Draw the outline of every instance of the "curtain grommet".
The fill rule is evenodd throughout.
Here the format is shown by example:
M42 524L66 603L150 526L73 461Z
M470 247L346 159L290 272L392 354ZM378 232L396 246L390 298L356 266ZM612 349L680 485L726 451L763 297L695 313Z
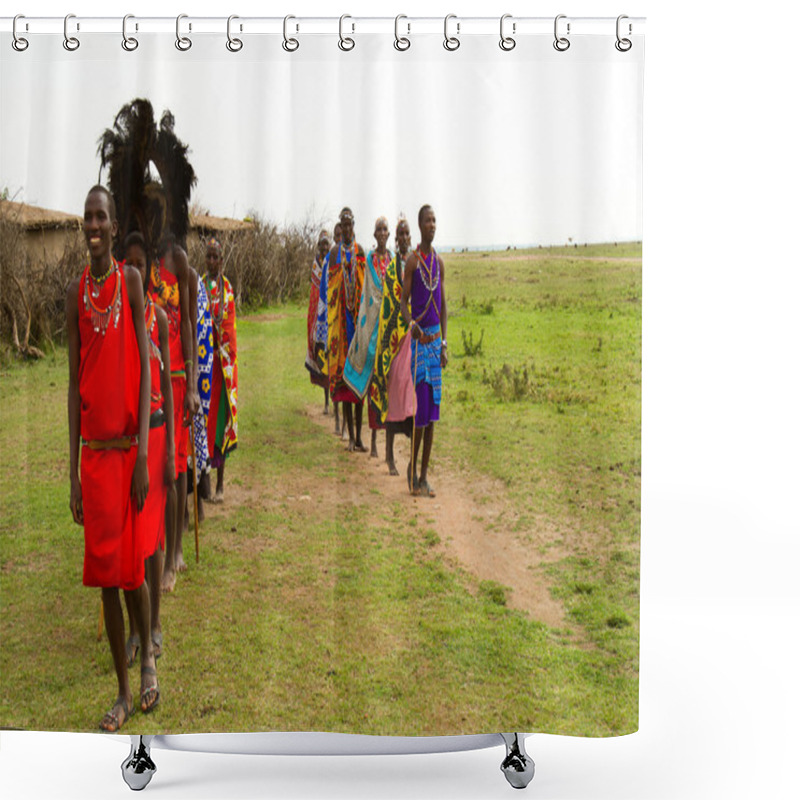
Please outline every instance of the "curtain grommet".
M460 40L455 36L449 36L449 21L452 19L457 19L456 14L449 14L445 16L444 25L444 38L443 45L445 49L451 52L457 50L460 46ZM456 22L456 33L460 33L460 23Z
M559 36L559 20L568 18L564 14L560 14L555 17L554 24L554 41L553 45L556 50L560 52L564 52L569 49L571 43L569 39L564 36ZM568 36L570 32L570 23L567 21L566 30Z
M287 32L288 21L297 18L292 15L288 15L284 17L283 26L283 39L282 46L285 51L290 52L294 52L299 48L300 44L298 39L294 37L288 37Z
M68 28L68 23L70 19L75 19L77 15L70 13L65 16L64 21L64 38L63 45L64 49L70 52L73 52L78 49L80 45L80 41L77 37L69 35ZM77 26L77 30L79 30L79 26Z
M407 51L411 47L411 42L408 36L400 37L399 32L399 23L401 19L407 19L407 15L401 14L396 16L394 27L394 35L395 33L394 45L395 49L401 52ZM407 22L408 32L410 34L410 24Z
M617 17L616 24L616 37L615 48L620 52L628 52L632 47L632 43L630 39L621 37L620 33L621 25L621 21L630 18L626 15L621 15ZM628 29L629 27L628 33L632 33L632 28L629 22Z
M134 18L134 15L130 14L126 14L123 18L122 27L122 40L121 44L122 48L128 52L135 51L139 45L138 39L134 37L128 36L127 29L128 20Z
M179 14L176 19L176 40L175 45L178 50L184 52L188 50L192 47L192 40L188 37L182 35L180 29L181 20L188 18L188 14ZM191 31L191 24L189 28Z
M338 47L343 51L348 52L354 49L355 45L355 41L350 37L343 37L343 24L345 19L352 19L351 15L345 14L339 18L339 36ZM353 31L355 30L355 26L353 24Z
M500 20L500 40L499 45L500 49L508 52L514 49L516 45L516 40L510 36L506 36L504 30L505 20L513 18L511 14L503 14ZM516 33L516 25L512 21L512 33Z
M232 15L228 17L226 33L227 35L226 47L229 52L239 52L243 47L243 43L241 39L231 36L231 24L234 19L239 19L238 15Z
M18 35L17 28L17 24L20 19L25 19L24 15L19 14L13 17L12 34L12 46L15 51L22 52L28 48L30 42L25 38ZM26 25L26 31L27 29L27 23Z

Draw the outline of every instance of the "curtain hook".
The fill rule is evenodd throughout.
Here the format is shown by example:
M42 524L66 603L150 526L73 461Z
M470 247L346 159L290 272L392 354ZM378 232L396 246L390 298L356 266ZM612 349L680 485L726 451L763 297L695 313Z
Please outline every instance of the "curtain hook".
M295 52L299 47L299 43L298 39L293 37L289 38L287 35L288 20L292 20L297 18L292 15L288 15L284 18L283 25L283 37L282 48L288 52Z
M68 23L70 19L77 18L75 14L70 13L65 16L64 21L64 36L63 47L70 52L77 50L80 45L79 39L68 34Z
M128 36L127 31L127 23L129 19L133 19L135 15L128 14L123 17L122 28L122 42L121 44L122 48L129 52L136 50L138 47L139 43L136 38Z
M176 22L176 40L175 45L177 49L184 52L188 50L192 47L192 40L188 37L182 35L180 29L180 24L182 19L187 19L188 15L184 13L177 15ZM188 28L191 32L191 23Z
M564 14L560 14L555 17L554 26L554 34L555 40L553 45L556 50L563 52L569 49L571 42L565 37L560 37L558 29L560 20L568 18ZM566 34L570 34L570 23L567 21Z
M405 51L409 49L411 45L411 42L409 38L399 36L399 21L402 19L407 19L407 15L401 14L396 17L394 29L395 35L394 47L399 51ZM410 34L410 24L407 22L408 31Z
M631 40L627 38L621 38L620 34L621 20L630 18L626 15L619 15L616 21L616 37L615 48L621 52L626 52L630 50L632 46ZM629 35L632 31L632 28L629 22L628 28Z
M19 19L25 19L25 15L18 14L13 18L12 35L12 46L17 52L21 52L27 49L29 45L29 43L27 39L18 35L17 30L17 24ZM26 31L27 29L27 22L26 24Z
M455 14L449 14L445 17L444 24L444 38L443 47L449 51L456 51L460 46L460 40L455 36L453 37L449 36L448 31L449 20L457 18ZM456 33L460 33L460 23L456 22Z
M502 50L507 51L513 50L516 45L516 42L514 38L505 36L504 29L505 20L513 18L511 14L503 14L500 20L500 39L499 46ZM516 28L515 23L512 23L512 32L516 32Z
M343 23L345 19L352 19L351 15L345 14L339 18L339 40L338 45L341 50L345 51L349 51L353 49L355 45L355 41L350 37L343 37ZM355 26L353 23L353 31L355 30Z
M231 37L231 21L240 18L236 15L232 15L228 17L227 24L227 35L226 48L231 52L237 52L242 49L243 43L241 39ZM241 25L240 30L241 32Z

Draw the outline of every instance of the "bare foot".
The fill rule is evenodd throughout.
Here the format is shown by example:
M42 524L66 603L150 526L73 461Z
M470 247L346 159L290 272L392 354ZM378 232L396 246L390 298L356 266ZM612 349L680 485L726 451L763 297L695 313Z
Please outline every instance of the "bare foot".
M400 475L393 460L388 460L387 463L389 475L395 476Z
M348 442L347 451L350 452L354 452L355 450L355 444L354 442L351 438Z
M133 700L132 695L127 698L121 695L116 698L113 708L105 714L99 725L100 729L107 732L117 732L133 714Z
M161 587L162 593L170 593L174 590L176 582L176 571L172 568L165 568L162 576Z
M217 489L214 498L213 502L217 504L222 504L224 501L224 495L222 489Z
M140 706L143 713L149 713L157 706L160 700L160 696L155 665L155 660L151 655L151 665L143 665L141 669Z
M186 563L181 552L176 555L176 567L178 572L185 572L188 568Z
M367 452L367 448L366 448L363 443L360 439L356 439L355 445L354 449L359 452Z
M373 458L378 458L378 454L377 447L373 445L371 448L370 453L370 457Z

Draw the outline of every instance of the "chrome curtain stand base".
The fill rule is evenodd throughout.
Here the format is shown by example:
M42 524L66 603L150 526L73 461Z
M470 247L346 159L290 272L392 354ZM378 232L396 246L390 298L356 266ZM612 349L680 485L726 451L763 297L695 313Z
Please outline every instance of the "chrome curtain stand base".
M525 751L523 735L518 733L504 733L500 734L505 742L507 754L500 767L508 782L514 789L525 789L535 775L535 764Z
M143 790L149 783L157 769L150 756L150 746L153 736L131 735L131 750L129 755L121 765L122 775L125 782L132 790L137 791Z
M122 776L127 785L134 791L143 790L149 783L157 769L150 755L153 736L131 735L131 749L129 755L121 765ZM523 734L515 733L502 733L501 735L506 747L506 756L502 762L500 768L512 788L525 789L534 777L535 767L534 762L525 751Z

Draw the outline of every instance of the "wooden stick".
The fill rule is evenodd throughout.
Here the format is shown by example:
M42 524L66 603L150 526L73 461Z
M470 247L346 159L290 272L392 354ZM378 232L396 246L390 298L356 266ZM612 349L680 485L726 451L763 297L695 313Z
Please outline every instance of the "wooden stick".
M97 641L100 641L102 639L104 628L104 609L102 597L101 596L100 611L98 624L97 637Z
M193 491L194 513L195 542L196 554L196 563L199 563L199 533L198 508L197 461L195 447L195 428L193 414L190 418L190 437L191 453L193 468Z

